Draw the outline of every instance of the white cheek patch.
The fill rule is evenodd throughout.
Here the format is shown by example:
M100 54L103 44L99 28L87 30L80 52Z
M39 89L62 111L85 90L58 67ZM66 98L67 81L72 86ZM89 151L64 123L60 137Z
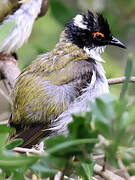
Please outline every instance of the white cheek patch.
M74 25L80 27L78 28L87 29L87 27L84 23L83 25L83 16L81 15L77 15L74 19Z

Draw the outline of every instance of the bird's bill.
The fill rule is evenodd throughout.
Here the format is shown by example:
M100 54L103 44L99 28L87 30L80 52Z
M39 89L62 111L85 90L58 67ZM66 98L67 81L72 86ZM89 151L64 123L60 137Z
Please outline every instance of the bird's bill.
M126 46L120 41L116 38L114 37L112 37L112 39L109 44L112 45L117 46L122 48L126 48Z

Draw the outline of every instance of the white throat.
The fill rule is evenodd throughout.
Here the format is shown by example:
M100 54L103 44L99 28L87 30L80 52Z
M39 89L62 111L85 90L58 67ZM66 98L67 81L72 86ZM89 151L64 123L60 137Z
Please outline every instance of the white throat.
M83 48L85 52L89 55L89 57L95 60L95 61L102 62L106 62L102 59L101 55L104 51L106 46L102 46L100 47L96 47L91 49L87 47L85 47Z

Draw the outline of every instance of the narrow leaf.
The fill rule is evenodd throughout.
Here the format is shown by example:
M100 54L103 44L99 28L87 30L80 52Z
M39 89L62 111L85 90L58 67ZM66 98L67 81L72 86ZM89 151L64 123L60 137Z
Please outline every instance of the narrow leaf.
M50 149L48 149L47 153L50 154L57 152L64 149L68 148L72 146L78 145L85 144L97 143L98 141L99 140L92 138L94 139L90 138L92 139L81 139L68 141L57 145L54 147Z
M127 64L126 65L125 76L126 78L122 87L122 90L120 96L120 100L122 100L125 96L128 86L128 84L130 80L132 68L132 61L131 57L128 57Z
M83 163L81 164L85 174L88 180L92 178L93 175L93 171L94 163L90 164Z
M10 150L16 147L21 145L23 143L23 139L19 138L17 139L16 139L10 142L11 143L7 145L6 148L6 149Z

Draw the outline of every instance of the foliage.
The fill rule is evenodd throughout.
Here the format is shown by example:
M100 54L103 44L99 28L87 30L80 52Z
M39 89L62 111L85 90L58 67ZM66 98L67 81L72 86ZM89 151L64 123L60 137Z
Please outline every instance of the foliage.
M28 157L25 156L27 155L17 155L15 152L8 150L7 144L8 140L8 136L11 131L11 129L6 125L0 125L0 135L1 139L0 144L0 168L1 170L0 175L1 179L5 179L7 176L11 176L13 180L17 180L18 178L20 179L24 179L24 177L23 175L27 169L29 167L38 160L38 157L34 156ZM12 143L12 148L18 145L18 140L16 140L16 143ZM8 145L9 147L9 144Z
M131 103L126 94L132 67L131 57L129 57L126 70L126 80L122 88L119 98L111 94L105 94L99 97L93 102L90 103L90 111L79 115L73 115L73 122L69 124L69 135L66 137L61 135L56 137L50 138L45 140L46 150L42 155L33 155L27 156L27 155L14 152L13 148L18 147L22 142L21 138L8 143L8 136L12 130L6 125L0 125L0 179L4 179L10 177L14 180L21 180L25 179L25 176L30 176L34 173L41 178L53 177L58 171L61 171L63 175L74 177L79 176L84 179L88 180L91 179L94 173L94 166L96 162L94 158L95 153L98 154L105 154L107 161L112 167L119 168L118 158L120 159L128 170L130 174L135 175L135 173L133 165L135 161L135 137L134 133L135 125L135 102ZM61 1L57 0L51 0L49 9L47 15L37 22L35 26L30 40L28 44L23 46L18 52L20 61L20 67L23 68L29 64L37 55L37 54L51 50L58 40L58 36L64 27L65 22L72 17L78 11L84 9L80 7L77 1L73 1L76 5L74 9L71 2L67 5ZM103 13L107 18L114 32L118 32L118 36L123 37L129 31L130 38L134 40L133 35L134 23L134 1L132 0L128 1L116 0L105 4L111 7L103 6ZM120 64L114 60L116 58L111 54L116 54L114 49L110 55L106 54L107 59L111 59L109 62L109 68L107 76L112 78L116 74L121 74ZM0 42L2 42L15 25L14 21L0 26ZM86 0L91 7L91 0Z
M15 153L12 149L22 143L21 139L15 140L9 143L8 140L8 134L13 130L5 125L0 125L0 135L1 139L0 144L0 174L1 180L8 176L11 176L13 180L16 179L24 179L24 175L28 175L28 172L36 175L41 178L53 177L58 171L61 171L63 175L74 178L74 177L79 176L84 179L88 180L92 178L94 172L93 168L96 162L94 159L94 154L105 154L107 161L112 167L119 168L118 158L120 159L126 167L130 167L129 173L135 175L134 169L131 167L135 160L135 154L134 147L135 137L134 133L135 125L135 102L129 104L126 94L127 89L129 80L131 73L132 62L130 56L127 63L125 74L126 74L126 79L121 92L120 99L111 94L105 94L98 97L95 101L90 103L90 111L84 113L80 115L73 115L73 121L69 125L69 133L67 137L61 135L51 138L45 140L46 151L40 155L33 155L29 156L22 154Z

